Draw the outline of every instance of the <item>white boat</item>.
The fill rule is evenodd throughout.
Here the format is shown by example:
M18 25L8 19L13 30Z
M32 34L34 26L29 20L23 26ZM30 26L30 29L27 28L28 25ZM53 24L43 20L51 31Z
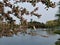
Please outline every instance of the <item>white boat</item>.
M33 27L33 28L36 32L36 27L34 26Z

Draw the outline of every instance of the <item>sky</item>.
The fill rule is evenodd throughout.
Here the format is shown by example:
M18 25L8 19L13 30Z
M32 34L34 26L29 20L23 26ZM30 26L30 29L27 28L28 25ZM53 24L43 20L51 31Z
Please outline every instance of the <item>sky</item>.
M32 16L25 16L27 15L24 16L26 20L27 18L29 22L31 18L32 19L36 21L46 23L47 21L56 19L55 14L56 14L58 10L58 6L57 6L54 8L49 8L48 11L45 9L44 10L45 7L46 6L41 3L37 3L36 7L40 7L38 8L40 9L36 12L39 14L43 14L42 15L38 20L38 18L34 16L30 17ZM35 7L33 7L30 3L30 5L26 3L25 2L22 6L26 8L30 11L32 11ZM60 0L58 0L51 0L51 1L56 2L56 6L59 1Z
M18 4L20 7L24 7L25 8L29 11L31 11L35 8L38 7L40 8L35 12L42 15L40 18L37 18L37 17L33 15L34 16L27 15L29 16L24 15L23 17L26 19L28 20L26 21L30 21L30 19L33 19L35 21L46 23L47 21L56 19L55 14L56 14L58 10L58 6L57 6L54 8L49 8L48 11L45 9L44 10L45 6L45 5L40 2L41 3L37 3L35 7L34 7L29 3L19 3L16 5L15 3L16 7ZM19 19L12 15L9 16L13 17L14 20L15 18L17 25L19 23ZM5 12L7 12L8 10L12 10L11 9L7 7L3 7L5 8ZM56 2L56 6L59 1L60 0L58 0L51 0L51 1ZM11 0L10 2L13 4L15 2ZM3 0L0 0L1 1Z

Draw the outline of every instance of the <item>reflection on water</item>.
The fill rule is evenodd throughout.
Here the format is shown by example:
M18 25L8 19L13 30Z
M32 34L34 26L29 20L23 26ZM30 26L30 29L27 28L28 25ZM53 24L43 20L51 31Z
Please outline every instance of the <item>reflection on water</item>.
M56 34L55 34L51 31L43 31L39 29L35 30L31 29L26 29L28 30L15 30L11 31L13 30L7 31L0 31L0 38L1 36L0 41L0 45L56 45L53 43L55 43L60 36L60 35Z

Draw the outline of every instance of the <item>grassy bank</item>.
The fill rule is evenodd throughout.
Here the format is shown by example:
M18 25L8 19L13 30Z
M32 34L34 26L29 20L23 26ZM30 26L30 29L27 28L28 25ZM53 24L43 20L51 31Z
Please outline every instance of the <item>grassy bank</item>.
M54 33L59 34L60 34L60 30L55 30Z

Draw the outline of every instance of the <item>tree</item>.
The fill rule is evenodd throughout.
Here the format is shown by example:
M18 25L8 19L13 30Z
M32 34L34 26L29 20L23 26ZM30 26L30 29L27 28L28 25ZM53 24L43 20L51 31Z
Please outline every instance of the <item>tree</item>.
M51 20L46 22L46 26L49 28L55 28L57 25L58 24L56 20Z
M32 22L28 22L28 27L31 28L34 26L37 28L45 28L45 24L43 23L42 23L35 21L30 21Z
M59 0L58 7L59 5L58 13L56 15L58 24L60 27L60 2Z
M55 2L53 3L49 0L13 0L16 1L12 4L10 1L11 0L3 0L3 2L0 2L0 15L1 13L0 17L3 17L3 19L2 22L5 18L5 21L10 23L10 24L14 21L13 17L10 16L11 13L13 15L20 19L21 23L23 23L27 22L23 17L24 14L28 15L32 15L30 16L34 15L38 17L38 19L41 15L42 14L35 13L38 9L38 7L37 7L32 11L30 12L25 8L17 6L17 8L14 4L16 4L22 2L22 3L25 2L30 3L34 6L32 7L35 7L36 3L41 2L41 3L46 5L45 9L46 8L47 8L51 7L54 8L55 6ZM4 7L8 7L12 10L11 11L7 11L7 12L8 13L4 12ZM0 18L1 20L2 18Z

